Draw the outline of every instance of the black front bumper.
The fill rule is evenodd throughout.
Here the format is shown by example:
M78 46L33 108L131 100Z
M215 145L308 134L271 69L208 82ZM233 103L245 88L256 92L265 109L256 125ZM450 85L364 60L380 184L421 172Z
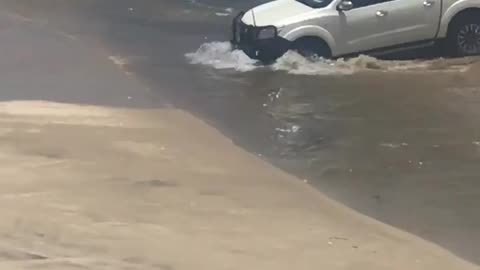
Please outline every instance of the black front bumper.
M234 19L232 25L232 37L231 42L234 48L239 49L246 53L250 58L259 60L263 62L270 62L275 60L287 52L290 47L290 41L289 41L278 36L268 39L257 39L258 31L262 28L244 24L241 20L245 13L246 12L240 12Z

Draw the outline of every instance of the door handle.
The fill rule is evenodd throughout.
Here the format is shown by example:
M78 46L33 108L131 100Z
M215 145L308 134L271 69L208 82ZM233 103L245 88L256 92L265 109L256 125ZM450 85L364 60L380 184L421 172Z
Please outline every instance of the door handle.
M380 10L376 12L376 15L379 17L383 17L387 15L389 13L386 11Z
M425 7L429 7L433 6L435 2L426 0L426 1L423 2L423 4Z

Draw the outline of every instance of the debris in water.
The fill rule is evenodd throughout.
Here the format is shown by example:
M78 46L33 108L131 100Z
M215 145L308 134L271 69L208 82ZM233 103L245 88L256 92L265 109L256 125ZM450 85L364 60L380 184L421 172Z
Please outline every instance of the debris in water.
M296 125L294 125L290 128L283 129L281 128L275 128L276 131L284 133L295 133L299 131L300 129L300 127Z
M402 143L398 144L394 143L381 143L380 146L383 147L395 149L397 148L409 146L408 145L407 143Z
M230 16L229 15L231 14L229 13L216 12L215 14L220 17Z
M401 147L399 146L401 145L390 143L381 143L380 146L388 148L392 148L393 149Z

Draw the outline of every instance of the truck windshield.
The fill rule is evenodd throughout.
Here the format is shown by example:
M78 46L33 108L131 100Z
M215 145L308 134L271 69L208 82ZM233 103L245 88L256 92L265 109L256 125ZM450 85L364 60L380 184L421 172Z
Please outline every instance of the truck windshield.
M322 8L327 6L333 1L331 0L297 0L297 1L306 5L313 8Z

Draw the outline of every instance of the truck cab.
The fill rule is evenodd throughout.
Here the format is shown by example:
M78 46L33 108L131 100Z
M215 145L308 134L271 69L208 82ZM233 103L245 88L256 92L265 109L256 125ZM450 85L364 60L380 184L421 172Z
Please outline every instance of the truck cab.
M326 58L337 58L353 55L364 54L376 56L409 49L440 44L447 55L460 57L480 54L480 0L275 0L239 13L233 20L232 43L253 58L268 62L279 57L289 50L294 50L305 56L316 56Z

